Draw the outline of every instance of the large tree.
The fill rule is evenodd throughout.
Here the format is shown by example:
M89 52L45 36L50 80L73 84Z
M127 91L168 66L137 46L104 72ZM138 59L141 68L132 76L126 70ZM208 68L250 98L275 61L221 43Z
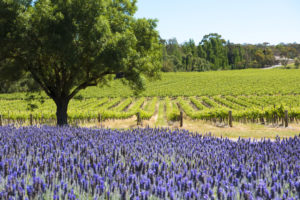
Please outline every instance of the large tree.
M1 16L0 22L6 27L7 32L1 35L0 42L6 47L5 56L1 56L0 65L1 80L9 78L16 80L29 73L49 97L53 99L57 107L57 125L67 124L67 111L69 102L79 91L88 87L105 83L111 78L112 74L121 74L123 82L128 84L136 91L142 90L144 86L144 77L157 78L161 67L161 46L159 42L159 36L156 30L156 21L149 19L137 19L133 17L137 9L135 0L35 0L34 4L22 1L0 0L2 8L6 10L10 17L10 21L5 24L1 22L6 20L6 16Z
M216 33L211 33L209 34L204 36L202 40L199 44L198 50L198 54L200 57L205 59L214 65L214 70L220 69L224 69L228 67L227 49L226 49L225 45L226 43L224 39L222 39L221 35L220 35ZM204 56L206 57L201 57Z

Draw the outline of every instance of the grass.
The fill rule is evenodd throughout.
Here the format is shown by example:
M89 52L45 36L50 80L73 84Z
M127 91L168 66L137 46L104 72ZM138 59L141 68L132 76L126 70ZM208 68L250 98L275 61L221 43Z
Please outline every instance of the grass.
M244 123L233 122L233 127L231 128L227 126L223 127L217 127L215 124L201 120L192 120L188 118L184 118L183 123L183 127L179 127L179 122L172 122L172 125L166 121L165 112L162 112L164 108L164 104L160 101L157 120L144 120L142 128L147 126L152 127L168 127L172 129L183 129L187 130L201 134L209 134L213 136L220 137L226 137L232 139L243 138L247 138L258 139L265 138L274 139L278 136L281 138L293 137L300 134L300 124L296 123L290 123L288 128L280 127L274 127L267 125L263 125L259 124L251 123L244 124ZM138 127L136 124L136 118L132 116L132 118L124 120L107 120L101 123L102 127L106 128L119 129L129 129ZM85 127L100 127L100 125L96 123L90 122L86 122L77 125Z
M163 101L159 101L158 114L157 121L156 119L155 126L166 126L167 124L167 122L165 112L165 102Z
M256 139L267 138L274 139L278 136L284 138L293 137L300 134L300 124L289 124L289 127L285 128L281 127L274 127L270 126L251 123L245 124L233 122L233 128L227 127L221 128L217 127L213 124L202 121L185 120L184 123L183 128L188 130L195 131L202 133L210 133L215 136L220 137L237 138L241 137L242 138L251 138Z

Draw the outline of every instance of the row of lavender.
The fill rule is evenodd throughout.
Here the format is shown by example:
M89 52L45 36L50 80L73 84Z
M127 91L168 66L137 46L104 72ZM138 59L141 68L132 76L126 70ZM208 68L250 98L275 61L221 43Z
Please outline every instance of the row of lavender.
M300 138L298 137L283 140L277 139L274 143L268 140L254 141L240 139L236 142L227 139L215 138L192 133L182 130L174 131L167 129L137 129L122 131L107 129L100 130L68 127L61 128L53 127L25 127L17 128L10 126L0 127L0 199L135 199L144 200L157 199L289 199L300 199Z

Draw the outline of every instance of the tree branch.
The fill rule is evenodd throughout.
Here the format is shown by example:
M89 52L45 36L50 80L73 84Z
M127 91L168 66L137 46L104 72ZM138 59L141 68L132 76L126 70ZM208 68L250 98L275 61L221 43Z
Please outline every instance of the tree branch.
M36 82L39 83L39 84L49 97L54 98L54 92L50 89L52 88L47 87L41 80L34 71L35 70L33 70L29 68L29 70L33 77Z
M97 80L103 77L104 76L109 74L109 72L107 71L105 72L104 72L98 76L96 77L91 78L88 80L84 82L74 89L68 97L68 100L72 99L79 91L86 88L90 86L97 86Z

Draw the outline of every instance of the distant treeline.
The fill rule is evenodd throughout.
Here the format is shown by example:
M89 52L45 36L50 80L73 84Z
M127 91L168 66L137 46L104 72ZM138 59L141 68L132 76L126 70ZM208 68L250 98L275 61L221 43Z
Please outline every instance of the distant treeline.
M270 45L267 43L252 45L254 44L235 44L224 40L218 33L210 33L212 34L205 35L202 40L198 45L191 39L187 42L180 44L177 42L176 38L167 40L161 40L163 47L163 64L162 71L168 72L173 71L198 71L221 70L256 68L261 68L281 63L277 58L286 59L292 59L300 55L300 44L292 43L294 44L288 44Z

